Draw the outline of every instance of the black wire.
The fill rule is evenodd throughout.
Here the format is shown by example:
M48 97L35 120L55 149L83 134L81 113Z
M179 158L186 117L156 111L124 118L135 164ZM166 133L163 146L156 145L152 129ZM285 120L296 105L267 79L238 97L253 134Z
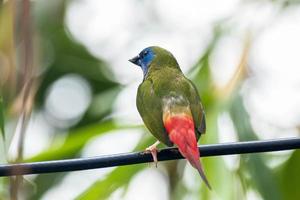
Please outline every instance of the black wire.
M135 152L133 153L127 153L103 156L97 157L87 158L71 159L50 161L27 163L0 165L0 177L6 176L47 173L71 171L92 169L119 166L136 164L149 162L153 162L151 154L143 152ZM292 138L288 139L284 139L263 141L254 141L231 143L226 143L207 145L203 145L200 147L201 151L201 157L226 155L239 154L252 153L289 150L296 149L300 149L300 138ZM177 148L164 148L158 154L158 160L162 161L179 159L183 158L178 151Z

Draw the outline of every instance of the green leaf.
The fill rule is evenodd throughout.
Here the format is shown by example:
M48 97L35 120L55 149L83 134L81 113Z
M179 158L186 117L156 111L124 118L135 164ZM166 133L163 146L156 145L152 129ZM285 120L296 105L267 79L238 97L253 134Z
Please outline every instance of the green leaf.
M4 112L4 107L2 97L0 97L0 128L1 134L4 140L5 140L5 127Z
M69 158L73 156L83 148L86 143L87 142L92 138L111 131L124 129L137 128L141 126L124 126L118 125L110 121L101 123L89 125L85 127L69 132L69 136L62 145L58 145L56 144L61 142L58 142L64 139L57 139L60 140L56 142L45 151L31 158L25 160L26 162L30 162L48 160L62 159Z
M97 181L93 184L85 191L76 198L78 200L84 200L86 199L91 200L106 199L117 189L128 185L133 176L143 169L148 165L146 164L139 164L135 165L118 167L109 174L108 175L105 179ZM150 145L154 138L150 137L145 137L147 138L142 138L141 140L135 149L135 151L137 151L145 148Z
M300 166L300 152L299 150L295 150L292 154L291 156L285 164L278 171L279 180L280 184L280 188L282 189L283 193L283 199L288 200L300 199L300 195L299 184L300 176L299 172Z
M131 179L134 175L145 167L145 164L141 165L136 165L119 167L117 168L112 172L103 180L98 181L94 183L91 187L78 197L77 200L83 200L87 199L91 200L106 199L117 189L129 183Z
M257 154L255 155L241 155L241 168L243 172L248 172L250 175L248 180L250 186L255 187L264 199L271 199L276 200L282 199L282 194L280 191L279 183L275 181L276 177L274 171L267 166L265 162L264 155ZM258 138L251 126L249 116L243 104L241 95L236 95L236 97L233 101L232 106L230 112L233 122L238 134L239 140L243 141L252 140L257 140ZM242 174L242 176L246 176L247 173Z

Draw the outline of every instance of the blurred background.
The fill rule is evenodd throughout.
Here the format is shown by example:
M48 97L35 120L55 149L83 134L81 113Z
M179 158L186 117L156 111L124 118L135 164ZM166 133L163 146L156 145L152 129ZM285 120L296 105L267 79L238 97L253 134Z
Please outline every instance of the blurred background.
M183 71L197 86L207 114L207 134L201 138L200 144L283 138L299 136L300 124L300 2L296 0L243 0L212 1L124 0L51 0L0 0L0 130L1 134L0 151L0 163L51 160L80 157L86 157L143 150L155 140L144 127L135 105L136 90L142 79L142 70L127 61L147 46L158 45L171 51L177 59ZM249 155L238 155L203 158L204 168L214 190L208 191L195 170L183 160L158 163L158 169L151 164L145 164L84 171L6 178L0 178L0 199L40 199L45 200L62 199L67 200L71 199L150 200L239 199L256 200L260 199L289 200L300 199L299 180L300 159L299 150Z

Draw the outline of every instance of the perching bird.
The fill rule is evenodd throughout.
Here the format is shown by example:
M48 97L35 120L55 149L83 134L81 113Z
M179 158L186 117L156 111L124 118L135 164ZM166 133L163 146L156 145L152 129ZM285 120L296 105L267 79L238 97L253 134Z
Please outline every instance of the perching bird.
M138 110L146 126L150 131L158 140L158 141L146 149L151 152L154 162L157 163L157 145L161 142L168 146L176 145L181 153L199 173L203 180L210 190L210 185L204 173L199 159L200 153L197 146L197 142L201 134L204 134L206 129L204 112L199 95L195 87L191 81L184 76L174 56L168 51L162 48L156 46L152 46L141 51L139 55L129 60L131 62L141 67L144 75L143 82L139 85L136 102Z

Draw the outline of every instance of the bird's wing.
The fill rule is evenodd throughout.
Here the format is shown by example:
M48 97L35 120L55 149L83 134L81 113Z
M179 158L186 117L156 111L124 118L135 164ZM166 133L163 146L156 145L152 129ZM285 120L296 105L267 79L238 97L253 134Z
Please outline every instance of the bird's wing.
M151 79L147 79L141 83L138 89L137 97L136 102L138 110L142 118L144 123L149 130L152 134L156 138L163 143L168 146L172 146L173 144L169 139L169 138L163 124L162 115L162 109L161 100L157 95L154 90L153 85L153 83Z
M206 132L206 126L205 115L203 107L201 103L201 100L197 90L194 84L182 74L176 77L175 81L171 81L173 82L169 85L169 92L174 92L178 95L181 95L185 97L188 105L189 105L192 115L195 127L197 140L199 140L200 136Z
M200 135L205 133L206 131L206 126L205 115L203 107L201 103L201 100L197 90L194 84L188 79L183 76L180 80L182 81L177 81L178 87L182 88L183 95L186 97L189 103L193 118L196 132L197 140L200 138Z

